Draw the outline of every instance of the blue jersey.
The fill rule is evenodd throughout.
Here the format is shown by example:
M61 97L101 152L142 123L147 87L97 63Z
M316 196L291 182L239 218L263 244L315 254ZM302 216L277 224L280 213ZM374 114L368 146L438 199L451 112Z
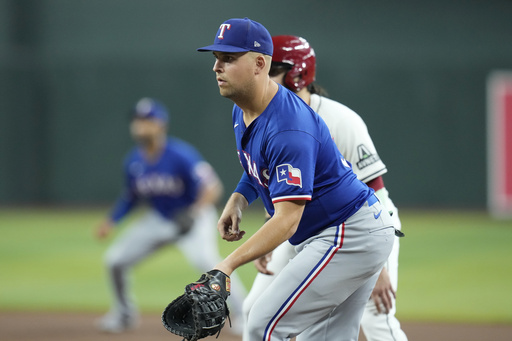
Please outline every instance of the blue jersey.
M295 245L318 233L327 227L341 224L364 204L373 191L358 179L333 142L326 124L310 107L291 91L279 85L279 90L262 114L246 127L243 120L243 112L236 104L233 109L233 123L240 162L245 171L236 190L247 198L249 203L260 196L267 211L272 215L274 211L273 204L281 201L298 200L308 200L296 233L290 238L290 242Z
M124 167L125 179L125 189L111 213L112 220L118 223L140 200L145 201L154 209L168 219L172 219L175 213L193 203L197 197L201 181L204 161L196 149L189 144L176 138L168 138L167 142L161 156L156 161L147 161L140 148L136 147L127 156Z

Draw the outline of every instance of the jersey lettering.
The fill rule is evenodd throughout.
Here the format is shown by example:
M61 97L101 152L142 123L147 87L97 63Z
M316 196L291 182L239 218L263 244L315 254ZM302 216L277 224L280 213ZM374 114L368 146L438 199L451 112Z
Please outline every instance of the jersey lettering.
M237 150L237 155L240 163L243 168L242 160L241 159L240 152L241 151Z
M261 172L264 179L264 186L268 188L270 176L269 171L268 169L263 169L262 172Z
M247 166L247 171L249 175L253 176L257 180L260 185L265 187L259 176L258 168L257 167L256 163L251 160L251 158L250 154L249 154L244 151L243 152L244 156L246 160ZM268 187L268 182L267 185L266 187Z
M230 30L231 25L229 24L221 24L219 30L220 28L220 32L218 38L219 39L224 39L224 34L226 29L229 30Z
M135 187L138 193L142 196L164 195L169 196L177 197L183 195L185 189L185 185L182 179L175 177L162 174L150 174L150 175L138 177L135 181Z

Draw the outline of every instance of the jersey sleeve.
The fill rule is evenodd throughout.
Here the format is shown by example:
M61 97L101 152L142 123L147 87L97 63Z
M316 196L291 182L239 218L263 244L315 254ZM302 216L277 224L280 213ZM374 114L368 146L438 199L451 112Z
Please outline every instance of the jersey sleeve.
M110 216L111 220L117 224L125 216L126 216L136 204L138 200L134 193L127 189L126 188L116 202L111 212Z
M182 160L180 161L181 167L181 176L185 184L186 196L190 198L195 201L199 193L201 185L213 176L213 170L206 161L203 160L198 153L190 153L182 156Z
M218 181L218 177L215 171L211 165L206 161L203 160L196 163L193 167L193 176L198 182L200 186L204 186L204 185Z
M311 200L313 192L313 188L315 171L315 162L319 146L319 142L312 136L306 132L298 131L285 131L277 134L269 141L266 147L266 154L269 161L269 190L271 199L274 204L282 201L305 200Z
M245 197L249 204L250 204L258 198L258 193L246 172L243 172L242 176L234 192L240 193L241 194Z
M378 155L376 148L369 134L367 126L359 115L347 108L343 116L329 116L323 117L328 126L335 143L341 153L352 166L354 172L360 181L367 182L387 172L387 168Z
M126 162L124 167L125 171L125 187L122 193L117 200L112 209L110 215L110 219L117 224L124 217L131 211L138 201L138 197L132 187L132 183L131 178L128 171L128 162Z

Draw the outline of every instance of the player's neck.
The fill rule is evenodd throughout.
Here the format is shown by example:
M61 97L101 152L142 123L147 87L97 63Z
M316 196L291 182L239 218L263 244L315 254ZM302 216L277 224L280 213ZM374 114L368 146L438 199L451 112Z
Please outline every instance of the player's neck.
M308 87L304 87L298 92L295 93L304 101L304 102L310 106L311 104L311 94L307 88Z
M262 87L260 92L256 91L247 102L236 103L243 111L244 122L247 128L259 115L262 114L278 91L278 87L276 83L270 80Z
M150 161L154 161L160 158L161 155L167 141L166 136L159 136L154 139L151 144L145 145L143 149L144 154L146 158Z

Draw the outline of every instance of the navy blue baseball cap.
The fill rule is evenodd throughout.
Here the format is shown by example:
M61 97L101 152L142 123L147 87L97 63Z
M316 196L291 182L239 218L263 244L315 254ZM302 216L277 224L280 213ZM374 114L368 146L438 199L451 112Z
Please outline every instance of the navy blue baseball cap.
M133 110L133 118L149 119L156 120L160 121L164 123L168 123L169 119L169 115L167 110L165 106L157 100L150 98L141 98L136 104Z
M261 24L246 17L243 19L236 18L227 20L219 27L213 44L197 49L197 51L242 52L252 51L261 53L267 55L272 56L273 52L273 45L271 36L267 29Z

